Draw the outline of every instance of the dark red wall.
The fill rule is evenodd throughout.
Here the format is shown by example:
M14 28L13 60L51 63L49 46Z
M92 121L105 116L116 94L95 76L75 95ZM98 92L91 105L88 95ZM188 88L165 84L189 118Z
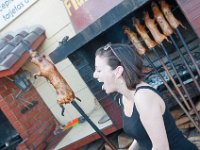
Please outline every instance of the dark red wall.
M196 33L197 33L198 37L200 37L200 0L176 0L185 16L190 23Z

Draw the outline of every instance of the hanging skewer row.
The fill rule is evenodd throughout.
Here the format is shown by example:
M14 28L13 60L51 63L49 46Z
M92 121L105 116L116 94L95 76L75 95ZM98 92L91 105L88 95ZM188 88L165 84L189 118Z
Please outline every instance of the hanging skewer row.
M168 36L172 35L173 31L172 29L168 23L165 19L157 4L154 2L152 2L152 8L154 15L155 18L157 22L161 28L163 32L166 36ZM184 91L187 96L192 107L192 108L197 116L197 117L200 122L200 116L192 100L192 99L189 94L184 84L175 67L167 51L165 46L164 45L162 41L160 44L171 65L173 69ZM172 36L171 38L173 39ZM184 101L185 103L185 100Z
M191 53L178 28L180 26L184 27L180 21L176 19L170 9L169 5L163 0L160 1L161 11L158 5L154 2L152 2L151 6L154 15L154 19L151 19L148 12L144 12L144 21L146 26L149 30L154 39L153 41L146 32L145 26L141 24L139 20L135 18L132 19L135 27L137 31L148 48L154 52L158 58L162 66L165 70L168 76L172 82L176 90L185 104L186 109L176 95L169 86L157 69L151 60L146 54L146 48L142 44L138 38L136 33L132 31L128 27L124 27L124 32L132 43L136 48L139 54L144 56L145 58L154 69L165 85L170 93L186 114L199 131L199 127L189 114L188 111L194 111L200 123L200 116L189 93L186 88L172 60L169 55L163 42L165 39L169 43L173 45L180 56L180 58L183 62L187 69L199 92L200 92L200 88L199 84L196 79L194 74L188 64L186 59L176 43L172 35L175 30L179 37L185 49L197 71L198 75L200 75L200 71L199 70L198 65L195 61ZM187 97L185 98L184 94L182 93L169 70L166 66L163 60L160 56L157 51L156 46L162 49L176 76L184 92ZM158 30L157 23L161 29L163 34ZM190 106L187 100L189 100ZM157 25L155 22L156 19Z
M157 52L155 48L156 44L154 44L154 47L153 44L148 45L150 42L145 42L145 43L150 50L154 50L153 51L159 59L162 66L165 70L168 76L172 82L177 91L183 100L188 110L189 108L190 110L190 107L185 98L183 94L179 88L173 77L170 73L170 72L166 66L164 62ZM157 34L156 36L154 33L154 37L157 42L159 44L165 39L167 39L167 37L159 32L159 31L156 26L153 19L150 19L150 18L147 12L145 12L145 24L148 25L149 29L152 29L149 31L154 32L158 33ZM133 19L136 21L132 23L134 24L134 25L138 27L138 26L142 26L139 21L138 19ZM143 33L146 34L146 30L144 28L143 32L139 31L140 28L136 28L136 29L140 34L142 37ZM151 43L156 43L156 42L155 42L151 39ZM149 38L150 40L150 37Z
M195 67L197 71L199 76L200 76L200 71L199 67L190 51L188 45L187 46L186 42L183 37L179 29L179 26L181 26L185 28L181 23L180 21L176 19L170 9L170 5L165 2L167 1L161 0L160 3L162 11L164 14L169 23L174 30L175 30L179 37L186 51Z
M187 53L191 59L193 63L197 70L197 72L199 72L198 70L199 70L198 66L189 50L189 49L185 41L184 41L182 36L178 28L180 26L184 28L185 28L180 21L176 19L170 9L169 3L168 5L164 0L162 0L161 2L160 0L161 9L165 17L168 21L171 27L175 30L177 29L177 33L179 36L183 44L185 48ZM178 46L175 41L172 35L173 34L169 34L166 36L169 36L174 46L178 52L186 67L189 72L189 73L191 76L199 92L200 92L200 86L196 79L195 80L195 75L193 73L191 69L188 65L187 61L182 53L182 52L178 47ZM198 74L200 75L199 73Z

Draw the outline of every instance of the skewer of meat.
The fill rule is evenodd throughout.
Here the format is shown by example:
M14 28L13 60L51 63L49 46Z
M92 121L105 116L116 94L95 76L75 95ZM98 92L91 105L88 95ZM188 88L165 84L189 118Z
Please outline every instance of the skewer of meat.
M167 21L165 19L157 4L154 2L152 2L152 11L153 9L154 16L156 19L156 20L160 26L163 32L166 36L169 36L172 42L179 54L184 63L188 70L193 80L199 91L200 91L200 89L199 85L196 80L192 72L180 50L175 42L174 38L172 37L172 33L173 33L172 29L169 25ZM170 57L168 53L165 49L163 49L168 59L171 64L174 71L183 89L183 90L188 98L189 101L191 105L194 112L196 113L197 117L199 120L200 122L200 116L192 100L192 98L188 92L186 88L184 83L183 82L176 69L176 68L173 63L171 58ZM162 45L162 44L160 45L164 48Z
M183 36L178 28L180 25L184 28L185 28L180 21L176 19L170 9L169 3L168 5L164 0L161 0L160 4L161 6L161 8L165 16L172 27L174 30L175 28L175 30L181 41L184 47L192 62L196 69L199 76L200 76L200 70L198 64L197 64L195 59L192 54ZM198 90L200 90L199 87Z
M157 4L154 2L152 2L151 6L153 11L154 17L162 30L164 34L164 35L169 36L170 36L170 39L172 34L173 34L173 30L172 29L168 23L165 19ZM191 98L182 80L177 71L175 66L174 66L173 62L168 53L165 47L162 42L160 44L166 56L166 57L170 63L170 66L171 64L173 70L181 85L184 90L184 91L189 99L190 101L191 99ZM173 82L173 83L184 102L188 109L191 109L187 101L178 87L174 79L172 78L174 77L170 77L172 82ZM159 54L157 53L156 49L153 49L157 56L160 60L163 67L166 67ZM164 69L166 70L168 68ZM171 74L168 75L171 76ZM193 104L194 103L190 104L193 105Z
M162 31L164 34L164 35L168 36L172 34L173 32L172 28L170 26L166 20L164 16L160 10L158 6L155 2L152 2L151 5L153 11L154 17L162 30Z
M150 49L156 46L156 42L152 40L149 36L146 31L145 26L140 23L139 19L135 18L132 18L133 24L135 27L137 31L142 38L149 49Z
M162 41L166 39L168 42L169 42L166 36L159 32L159 31L155 23L155 20L150 18L149 14L147 13L149 12L144 12L144 21L146 26L150 31L155 41L160 45Z
M164 14L164 15L169 23L173 29L179 28L177 27L181 25L184 29L185 28L180 21L175 18L171 10L170 5L163 0L161 0L160 3L161 9Z
M193 73L187 62L186 58L184 56L176 43L174 38L173 37L170 33L170 32L168 32L170 28L171 27L167 27L168 25L168 24L158 7L156 3L154 1L152 4L152 8L154 13L154 17L155 17L158 23L159 23L159 20L162 20L162 23L159 24L162 29L164 34L170 38L174 46L179 54L191 76L196 86L200 93L200 86L197 81L194 74ZM170 7L166 2L162 0L161 3L160 1L162 7L165 12L169 12L170 11L170 13L165 13L169 15L165 17L173 18L172 19L171 21L174 20L174 22L173 26L177 28L174 29L177 30L178 26L183 24L174 17L169 8ZM194 60L192 56L192 54L191 56L188 50L188 53L192 60ZM167 34L165 33L169 33L170 34ZM198 66L197 69L198 71ZM194 64L195 66L195 63Z
M41 76L45 77L53 86L55 89L58 96L58 97L57 101L60 105L69 103L74 99L76 98L73 91L72 90L68 84L62 76L58 71L54 64L47 59L46 58L44 55L40 55L40 54L36 52L32 52L31 57L31 62L35 64L35 65L39 67L39 72L34 74L34 77Z
M173 24L174 28L177 32L179 31L178 28L179 25L182 25L180 21L179 21L175 18L170 10L170 6L163 0L160 2L163 10L163 12L168 12L165 16L169 18ZM178 47L178 46L175 41L172 35L170 34L165 34L165 35L169 36L172 42L179 54L184 63L188 70L194 82L197 87L197 88L200 92L200 87L196 79L195 78L194 74L192 72L191 68L188 66L187 61L183 55L181 51ZM168 24L165 19L155 2L152 3L152 8L154 13L154 17L157 18L159 17L162 21L162 25L161 23L160 26L163 30L164 33L166 33L168 30L168 28L166 28ZM188 53L195 66L197 66L193 57L190 52L190 51L187 50L188 49L187 45L183 47L187 48L186 49L187 54ZM199 68L197 67L196 67L198 72ZM181 39L181 35L178 34ZM158 19L156 19L157 21L158 23ZM181 42L185 43L184 41ZM200 71L199 72L200 74Z
M142 55L146 52L146 48L142 45L138 38L136 33L130 30L130 28L126 26L123 26L124 33L127 34L127 35L129 39L136 48L137 49L139 54Z

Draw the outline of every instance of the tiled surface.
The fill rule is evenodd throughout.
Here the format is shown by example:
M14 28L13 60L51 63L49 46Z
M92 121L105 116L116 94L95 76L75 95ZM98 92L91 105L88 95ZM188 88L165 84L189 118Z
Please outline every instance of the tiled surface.
M68 24L63 28L57 31L57 33L56 33L47 39L45 41L41 47L41 51L47 51L44 53L48 53L48 54L55 50L59 45L59 41L60 42L62 41L64 37L68 36L70 38L74 36L75 34L75 33L71 24L70 22L69 24Z
M54 105L54 106L50 108L51 111L55 117L60 123L61 125L65 125L66 124L73 119L70 114L69 110L65 108L64 115L63 117L61 114L61 109L59 105L57 104Z
M45 33L45 30L39 26L35 26L35 27L30 28L30 30L25 30L25 29L19 32L13 33L13 35L9 34L5 35L0 38L0 71L7 70L11 68L21 57L25 52L29 50L29 47L31 47L36 40L43 34ZM27 43L28 47L23 44L23 43Z
M79 124L70 130L68 134L60 141L54 149L55 150L57 150L70 144L87 136L95 132L93 128L89 125L87 121L86 121L83 123ZM111 125L112 125L112 121L110 120L106 122L103 124L98 124L99 119L104 115L105 115L105 111L103 109L99 109L95 111L94 112L90 117L91 120L96 124L99 129L102 129Z
M100 104L94 99L93 95L90 94L90 91L88 91L88 88L86 88L82 90L77 93L76 92L76 96L80 98L81 100L81 102L80 102L76 100L77 103L80 107L86 114L90 114L94 109L98 109L100 108L99 106ZM75 109L73 105L69 104L67 104L64 106L66 111L65 114L65 116L71 120L72 120L76 118L81 116L81 114ZM68 119L63 119L66 117L60 116L60 109L58 110L59 114L58 116L57 114L57 116L62 124L66 124L67 123L66 120Z
M78 102L77 100L77 102L82 109L87 113L91 112L96 106L95 98L94 97L91 93L89 89L86 87L82 89L76 93L76 96L80 98L81 100L81 102Z
M73 65L71 65L61 71L61 73L71 87L75 93L80 90L86 87L86 84L85 83L80 76L78 72Z
M56 92L53 88L51 84L47 82L43 83L45 84L41 84L38 88L37 86L37 90L42 98L46 104L50 109L56 105L57 105L57 100L56 102L57 97ZM43 92L40 92L41 91Z
M56 64L56 66L60 72L61 72L68 67L72 65L71 60L70 62L69 58L67 58L62 61Z

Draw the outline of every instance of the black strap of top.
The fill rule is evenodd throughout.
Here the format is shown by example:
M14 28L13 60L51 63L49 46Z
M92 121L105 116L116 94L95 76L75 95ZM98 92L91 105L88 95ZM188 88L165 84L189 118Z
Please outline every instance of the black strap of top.
M135 95L137 91L141 89L149 89L153 91L159 95L160 95L156 89L150 86L141 86L137 88L136 89Z
M135 95L138 90L143 89L150 89L151 90L160 96L161 96L159 92L154 88L150 86L141 86L137 88L136 87L136 92L133 94ZM122 97L121 93L119 99L118 97L118 102L120 106L123 104L122 101Z

